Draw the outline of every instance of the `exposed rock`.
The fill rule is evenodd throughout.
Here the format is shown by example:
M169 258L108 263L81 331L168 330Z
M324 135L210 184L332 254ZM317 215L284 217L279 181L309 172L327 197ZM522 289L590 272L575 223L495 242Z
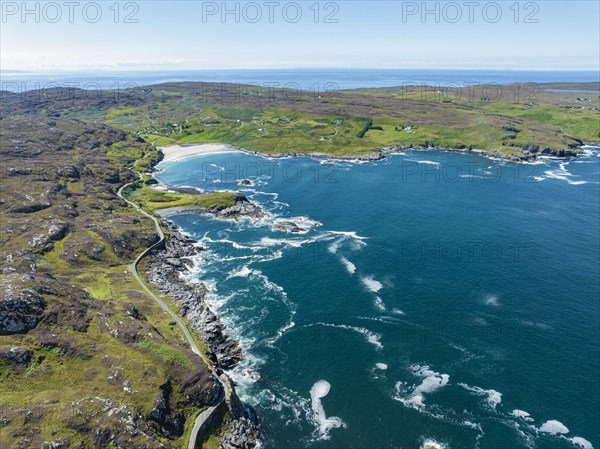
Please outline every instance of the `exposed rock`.
M255 220L262 218L267 214L257 205L248 200L242 193L237 193L232 206L226 207L219 206L210 208L198 207L192 207L174 208L158 211L160 215L166 218L174 214L180 215L183 214L210 214L222 219L237 220L244 218Z
M183 434L185 420L182 414L177 412L172 412L170 405L170 398L172 391L172 387L170 381L160 386L161 392L158 402L154 409L149 414L148 419L158 424L163 434L170 437L177 437Z
M136 306L131 303L129 303L127 307L127 313L134 318L140 320L146 320L146 317L140 313Z
M20 289L19 284L23 277L16 275L10 275L2 280L2 285L0 289L0 335L5 335L25 332L36 327L40 320L44 311L45 304L41 294L31 288L26 288ZM11 280L15 280L15 286L11 286Z
M198 371L191 372L189 377L184 382L183 387L183 392L190 401L193 404L198 407L217 405L223 396L224 392L222 385L208 370L196 370Z
M148 264L149 268L147 274L149 281L158 287L163 294L173 297L180 306L179 314L187 319L193 329L198 332L207 348L211 359L217 368L225 370L233 368L241 359L241 351L237 342L226 335L225 328L218 317L213 313L205 302L206 288L202 283L191 284L182 280L181 274L188 272L189 268L193 263L191 258L199 253L202 249L194 245L194 241L181 234L176 227L167 222L163 222L165 227L169 228L169 237L163 249L158 249L149 260Z
M231 421L228 426L224 434L219 440L221 449L251 449L255 447L259 434L255 425L247 418L240 418Z
M254 186L254 183L249 179L243 179L238 182L239 187L240 186Z
M180 315L186 318L193 329L199 333L208 351L208 355L218 371L231 369L238 364L242 356L238 343L226 334L226 329L218 317L210 309L204 300L208 290L203 283L189 283L183 280L181 274L188 271L192 258L203 250L192 240L180 233L176 227L168 222L162 222L168 228L169 238L163 248L156 251L149 260L148 279L161 290L163 294L173 297L181 307ZM258 428L248 417L243 405L235 392L234 386L224 372L220 377L221 383L210 374L196 372L183 384L183 393L197 406L217 404L225 394L221 382L227 384L232 393L227 402L232 418L229 422L220 442L220 447L226 449L251 449L255 447L259 434ZM164 431L174 432L166 427L171 421L167 418L169 411L163 392L161 397L150 418L159 423Z
M306 229L300 227L295 223L291 221L285 221L284 220L273 223L272 228L273 230L278 231L288 232L295 233L299 233L306 232Z
M79 171L76 166L71 165L70 165L58 168L57 173L59 177L64 177L72 179L80 179L80 175Z
M66 222L59 222L57 223L53 223L49 226L48 231L48 235L50 239L56 241L60 240L65 237L66 233L68 232L69 226Z
M10 348L0 348L0 358L4 359L4 360L18 364L27 364L31 360L32 352L26 348L20 347L12 347Z
M216 215L222 218L235 219L246 217L256 219L263 218L265 214L260 207L248 200L244 195L240 194L236 199L233 206L216 211Z

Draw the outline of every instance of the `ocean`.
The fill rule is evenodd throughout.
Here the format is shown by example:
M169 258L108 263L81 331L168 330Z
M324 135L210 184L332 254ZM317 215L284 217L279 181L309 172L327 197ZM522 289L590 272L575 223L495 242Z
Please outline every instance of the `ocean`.
M205 248L190 279L204 282L210 289L210 304L244 348L244 361L230 373L244 402L261 423L263 449L322 449L445 448L451 449L600 448L600 348L600 149L588 147L585 154L573 160L543 159L537 164L518 164L488 159L478 154L435 151L403 151L378 162L328 161L301 157L272 159L236 152L203 155L159 164L158 180L169 187L193 186L203 191L239 190L271 215L260 221L222 221L208 216L178 215L171 219ZM297 233L274 230L280 222L295 222ZM252 186L238 186L240 179L251 179Z
M326 92L334 90L373 87L384 87L420 84L436 85L442 87L463 87L476 84L543 83L556 82L599 82L600 78L598 71L471 70L446 69L299 69L211 70L162 71L134 71L120 72L102 71L70 73L54 73L0 72L0 90L15 92L44 88L65 87L99 90L111 89L122 90L169 82L199 81L249 84L279 88L284 87Z

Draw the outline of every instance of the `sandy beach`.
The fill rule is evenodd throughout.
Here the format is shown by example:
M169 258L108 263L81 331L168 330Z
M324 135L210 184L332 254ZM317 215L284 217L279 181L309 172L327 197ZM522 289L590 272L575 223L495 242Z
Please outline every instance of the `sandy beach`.
M164 155L163 161L170 161L192 156L203 154L209 154L230 151L239 151L225 144L213 143L202 143L200 144L191 144L177 145L166 147L159 147Z

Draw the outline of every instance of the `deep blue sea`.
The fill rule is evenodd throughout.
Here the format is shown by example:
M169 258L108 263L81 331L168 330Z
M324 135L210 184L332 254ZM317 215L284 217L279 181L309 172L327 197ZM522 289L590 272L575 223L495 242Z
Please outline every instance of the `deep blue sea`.
M367 87L384 87L417 84L437 85L441 87L461 87L476 84L507 84L515 82L528 83L567 82L600 82L600 73L596 71L469 70L444 69L319 69L204 70L170 71L86 72L45 74L21 72L0 72L0 90L8 90L14 92L59 86L92 89L115 89L119 90L169 82L195 81L240 83L264 86L298 88L316 91L326 91Z
M546 159L540 164L515 164L487 159L479 155L433 151L406 151L372 163L328 162L307 158L268 159L237 152L204 155L160 164L157 179L168 186L193 186L205 191L239 189L271 215L263 220L231 222L198 215L176 215L172 220L205 247L192 277L209 285L211 306L221 314L230 332L241 341L245 359L231 374L243 400L261 421L264 449L373 449L446 448L451 449L600 448L600 165L600 148L588 148L585 155L573 160ZM302 232L294 233L275 230L282 221L293 221ZM239 179L252 179L253 186L239 187Z

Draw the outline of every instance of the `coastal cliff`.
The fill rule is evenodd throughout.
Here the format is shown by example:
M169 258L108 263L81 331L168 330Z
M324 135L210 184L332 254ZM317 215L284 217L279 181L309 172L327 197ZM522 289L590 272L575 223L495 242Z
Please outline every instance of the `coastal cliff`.
M206 348L207 354L223 381L230 384L232 393L227 402L230 417L225 420L224 430L219 439L220 447L224 449L250 449L255 447L259 433L256 425L252 422L235 392L234 386L224 371L234 368L243 357L238 342L228 335L225 327L218 316L211 310L206 300L208 289L203 283L185 280L193 271L194 260L203 250L196 242L182 234L175 225L163 219L161 224L169 232L164 247L155 250L149 259L146 274L149 281L159 289L161 293L174 299L179 307L179 315L187 320L192 328L201 338ZM230 217L235 217L244 211L254 214L258 213L255 205L246 200L230 209L225 214Z

